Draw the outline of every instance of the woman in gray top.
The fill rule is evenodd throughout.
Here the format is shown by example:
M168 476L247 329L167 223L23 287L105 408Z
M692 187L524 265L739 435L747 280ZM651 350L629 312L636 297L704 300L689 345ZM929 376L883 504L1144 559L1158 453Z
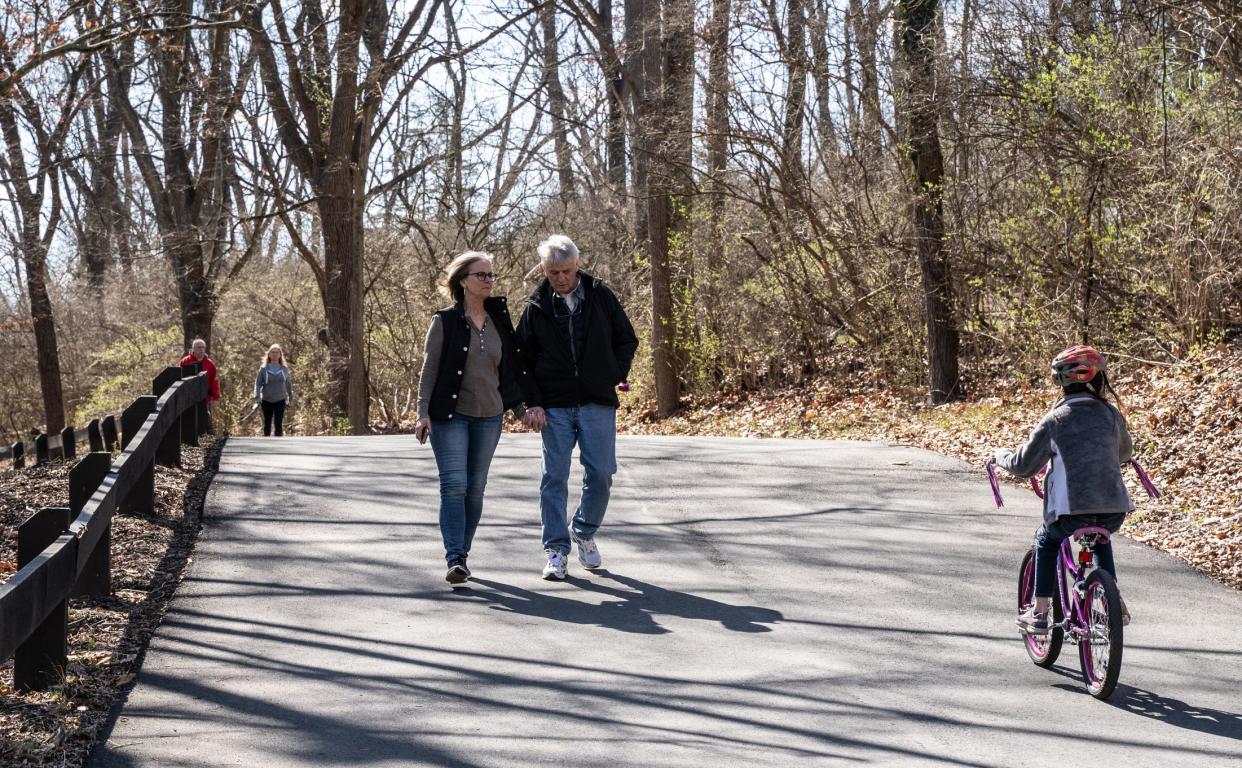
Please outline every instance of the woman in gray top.
M274 421L276 437L283 436L283 419L286 408L292 405L293 399L292 373L285 362L282 348L277 344L273 344L269 349L257 374L254 394L255 402L263 409L264 436L270 436Z
M424 362L419 385L419 419L415 432L420 444L430 435L440 479L439 521L448 565L446 580L453 584L463 583L471 576L466 562L481 515L483 496L490 464L502 430L503 412L511 407L520 418L528 387L505 298L491 296L495 278L490 254L471 250L455 258L446 269L447 276L440 290L454 301L453 306L438 311L433 318L426 338Z

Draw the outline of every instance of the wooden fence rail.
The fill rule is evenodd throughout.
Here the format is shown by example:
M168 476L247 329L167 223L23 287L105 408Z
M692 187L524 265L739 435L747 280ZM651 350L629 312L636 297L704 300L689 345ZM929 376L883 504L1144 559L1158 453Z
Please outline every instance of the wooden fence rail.
M18 571L0 589L0 661L14 658L14 685L19 691L44 690L62 679L67 658L67 597L78 595L107 595L110 590L110 520L118 510L152 511L154 506L153 465L179 465L181 444L207 431L207 421L202 417L208 390L206 376L195 366L165 369L153 383L154 395L139 397L121 416L122 453L113 462L111 450L118 436L114 417L93 421L84 432L92 447L105 447L106 451L89 453L70 471L69 506L40 509L18 528Z

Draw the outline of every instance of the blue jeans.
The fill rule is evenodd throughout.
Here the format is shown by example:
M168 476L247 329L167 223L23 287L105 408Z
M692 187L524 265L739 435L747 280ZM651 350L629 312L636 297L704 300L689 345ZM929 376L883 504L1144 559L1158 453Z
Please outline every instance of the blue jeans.
M492 417L471 417L457 413L451 419L433 421L430 436L439 474L440 486L439 521L447 562L466 557L481 517L484 492L491 461L501 434L503 414Z
M592 538L602 522L609 502L612 478L616 471L616 409L606 405L588 404L575 407L545 409L547 424L542 430L542 474L540 493L543 547L569 554L571 542L567 521L568 483L573 447L577 444L584 472L581 499L573 518L573 531L581 538Z
M1038 597L1051 597L1057 591L1056 571L1059 549L1063 540L1070 537L1079 527L1098 526L1114 532L1120 529L1127 516L1123 513L1106 515L1071 515L1059 517L1053 524L1042 524L1036 535L1036 554L1034 594ZM1115 578L1116 574L1111 542L1098 545L1095 550L1099 567Z

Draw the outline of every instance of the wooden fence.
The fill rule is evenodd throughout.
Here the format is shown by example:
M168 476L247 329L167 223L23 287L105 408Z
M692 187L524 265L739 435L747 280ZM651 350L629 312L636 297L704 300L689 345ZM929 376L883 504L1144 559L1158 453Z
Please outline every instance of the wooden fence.
M14 658L14 686L20 691L44 690L62 680L67 659L68 598L72 596L107 596L111 589L110 544L111 520L116 511L154 512L154 465L179 466L181 444L197 445L197 438L209 429L206 410L207 378L196 365L167 368L153 380L153 395L139 397L121 414L118 432L115 417L92 421L84 433L92 448L70 471L67 507L42 508L19 527L17 571L0 589L0 661ZM72 457L79 438L68 428L61 447ZM121 453L114 461L112 447L119 438ZM38 455L47 455L49 441L45 439Z

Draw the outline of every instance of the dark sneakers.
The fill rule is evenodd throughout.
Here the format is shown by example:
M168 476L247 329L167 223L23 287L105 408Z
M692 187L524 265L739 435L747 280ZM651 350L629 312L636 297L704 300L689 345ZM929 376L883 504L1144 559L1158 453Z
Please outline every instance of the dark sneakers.
M471 574L467 566L465 558L457 558L448 562L448 569L445 578L448 583L453 584L461 584L466 582L469 578Z

